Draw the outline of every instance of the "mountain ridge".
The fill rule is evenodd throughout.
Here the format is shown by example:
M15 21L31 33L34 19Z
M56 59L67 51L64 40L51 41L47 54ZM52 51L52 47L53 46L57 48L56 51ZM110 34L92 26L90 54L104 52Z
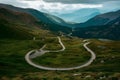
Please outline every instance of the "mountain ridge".
M98 15L94 17L83 23L74 24L76 25L74 26L80 27L84 27L97 26L105 25L111 21L119 17L120 15L120 10L112 12L110 12Z
M31 8L20 8L20 7L16 7L11 5L8 5L8 4L0 4L0 7L3 7L3 8L10 9L10 10L17 11L17 12L24 12L24 13L27 13L35 17L35 18L38 19L39 21L42 20L43 22L47 24L56 24L56 25L66 26L66 27L69 27L71 25L63 20L63 19L62 19L53 15L47 13L44 13L39 11ZM57 21L51 18L51 17L53 17L58 20ZM50 17L51 16L51 17ZM59 22L58 22L59 21ZM60 23L59 23L60 22Z
M72 12L61 14L53 14L63 19L68 22L73 22L74 21L76 23L81 23L86 21L95 16L100 14L100 11L97 9L93 8L89 9L90 8L83 8L85 9L76 10ZM92 15L93 13L94 15ZM95 14L95 13L96 13L97 14ZM82 16L81 17L81 15L82 15ZM90 16L91 15L93 16Z
M8 12L4 12L4 10L3 11L2 13L2 9L0 14L1 16L0 18L2 18L6 20L8 20L8 22L12 23L14 22L18 24L23 24L22 27L23 25L28 28L29 26L30 30L34 25L34 28L39 28L51 31L56 33L56 34L60 32L63 32L67 34L72 33L73 36L76 36L82 38L106 38L116 40L120 40L120 38L118 34L120 34L119 32L120 28L119 29L120 25L120 10L114 12L110 12L103 14L98 15L96 16L84 23L76 24L72 24L70 25L74 28L70 28L62 25L62 26L58 24L55 24L57 22L61 24L62 20L54 16L42 13L36 10L32 9L30 9L16 8L13 6L12 5L12 10L10 7L8 8L1 7L1 5L0 5L0 9L4 8L4 9L8 9L8 11ZM45 19L46 20L42 19L40 17L42 17L44 14L45 18ZM47 20L47 18L51 19L50 21L52 22L46 21L44 21ZM38 20L37 18L35 18L39 15L40 16ZM11 12L15 13L13 16ZM21 13L22 13L22 15L18 15ZM9 10L11 10L10 13ZM15 10L17 9L17 11ZM27 18L28 16L28 20ZM60 22L59 21L60 20L61 20ZM82 28L81 26L82 24ZM14 8L16 9L13 9ZM32 11L34 12L31 12ZM54 22L55 20L55 23Z
M62 27L58 25L59 26L55 25L49 25L37 20L36 18L26 13L20 12L16 12L8 9L2 8L0 8L0 38L4 38L15 39L31 39L35 36L37 36L33 34L33 31L42 30L48 30L53 32L58 33L58 31L61 31L65 32L69 31L69 29L65 27Z
M120 40L120 35L119 37L120 31L119 32L120 28L120 15L119 17L111 21L104 25L92 26L88 27L90 26L86 27L83 27L75 29L75 32L73 32L73 35L76 36L84 38L98 38L109 39L116 40Z

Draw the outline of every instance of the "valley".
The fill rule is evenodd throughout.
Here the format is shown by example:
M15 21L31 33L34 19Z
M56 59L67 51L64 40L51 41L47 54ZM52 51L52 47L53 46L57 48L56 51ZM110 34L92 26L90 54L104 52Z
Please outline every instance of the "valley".
M21 8L6 4L1 4L0 2L0 80L119 80L120 78L120 42L120 35L119 37L120 31L120 10L103 14L100 14L98 10L96 11L98 12L95 17L90 16L91 18L87 21L83 23L69 23L59 17L30 8ZM90 10L86 10L85 12L87 11L88 12ZM82 18L81 15L80 18Z
M0 40L0 62L1 66L0 71L1 71L0 76L2 80L7 79L5 80L14 79L43 79L45 78L49 80L52 79L56 78L61 79L73 79L80 80L78 79L84 80L88 80L84 78L86 77L84 76L91 75L90 79L97 79L101 76L106 76L106 79L118 78L120 69L119 68L119 54L120 50L119 49L120 47L118 43L120 43L119 41L101 41L94 39L93 39L91 44L88 45L89 48L96 52L96 58L94 62L90 65L81 69L66 71L48 71L35 68L30 65L25 61L24 57L26 54L28 52L33 49L38 49L43 46L46 42L39 40ZM68 54L68 52L67 48L70 47L69 45L72 45L81 41L82 43L82 39L74 38L75 39L64 38L63 41L65 40L64 45L68 44L67 45L66 48L67 52L53 53L47 54L42 55L40 58L33 58L36 59L32 61L36 62L40 62L40 64L44 65L48 65L48 60L49 62L49 66L54 67L64 67L64 66L68 67L78 65L81 63L82 64L83 62L88 60L90 56L90 53L87 52L79 42L78 46L82 46L77 49L78 48L71 48L74 47L78 45L70 46L72 47L69 49L73 49ZM47 44L54 44L50 46L52 46L57 49L61 49L61 47L56 48L54 45L56 43L52 42L47 42ZM74 76L74 74L78 74L80 76ZM71 64L72 65L67 65L67 64ZM50 40L46 40L44 41L48 41ZM51 39L49 38L48 38L46 39ZM53 56L52 54L53 54L55 55ZM61 55L62 53L63 55L63 56ZM69 61L70 58L70 63ZM49 75L46 74L51 74ZM18 45L20 46L17 46ZM9 47L10 46L12 47ZM117 47L114 47L115 46ZM72 63L73 62L75 63ZM9 74L10 73L12 74ZM53 75L55 76L52 76Z
M61 51L64 51L66 49L59 36L58 39L61 46L62 46L62 49L59 50L56 50L56 51L43 50L45 46L46 47L46 45L43 46L41 49L38 50L37 51L33 50L27 53L26 55L25 58L28 63L28 64L32 65L33 67L36 67L36 68L43 69L43 70L58 70L59 71L59 70L74 70L74 69L79 69L90 65L93 61L95 59L96 56L95 53L92 50L88 48L87 45L90 44L90 42L87 42L83 44L84 48L89 52L91 53L91 58L86 63L79 65L75 67L69 67L68 68L66 67L66 68L51 68L51 67L46 67L41 65L41 64L36 64L34 63L36 59L37 56L42 56L43 55L46 54L46 53L50 55L51 54L53 53L53 55L51 55L52 56L54 55L55 56L56 53L58 53L59 55L56 55L57 56L61 55L59 53L62 53L61 56L63 57L62 54L64 55L66 55L66 53L68 53L67 51L65 54L64 52L61 52ZM39 59L37 61L40 61L40 63L42 63L47 65L49 64L49 65L55 65L55 64L51 64L51 61L53 57L51 59L47 59L50 60L49 63L46 61L46 62L42 62L42 60ZM65 63L67 60L64 61L62 60L62 62L60 62L60 64L62 65L62 62L64 62L64 67L65 65L69 65L70 66L71 64L74 65L74 63L78 62L78 61L76 61L72 63L67 64ZM56 62L57 61L57 63L59 63L59 60L55 59L53 60L53 62ZM44 56L43 60L44 59L44 61L47 60L45 58L51 58L47 56L46 57ZM33 63L31 59L34 59L35 58L34 62ZM56 66L59 66L59 64L56 64ZM69 59L72 60L73 58ZM71 60L70 62L72 62ZM62 58L61 59L59 58L61 60ZM47 64L46 63L47 62ZM75 53L74 53L75 54ZM84 54L85 55L85 54ZM82 56L83 57L83 56ZM39 57L40 58L40 57ZM68 61L69 62L69 61Z

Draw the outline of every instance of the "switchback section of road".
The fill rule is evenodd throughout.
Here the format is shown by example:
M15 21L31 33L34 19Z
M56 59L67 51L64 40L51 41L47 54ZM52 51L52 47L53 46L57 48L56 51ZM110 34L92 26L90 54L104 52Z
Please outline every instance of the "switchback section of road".
M43 50L46 45L45 45L41 48L39 52L36 52L36 50L29 51L25 56L25 61L26 59L27 63L34 67L41 69L48 70L69 70L78 69L88 66L93 62L96 57L95 53L89 48L86 46L91 43L89 42L85 42L83 45L84 48L91 54L91 58L85 63L83 65L75 66L77 67L63 68L57 68L47 67L40 65L36 64L33 62L32 62L31 58L35 58L35 57L44 55L45 53L52 52L60 52L65 50L66 49L63 43L62 42L60 37L57 37L61 46L62 46L62 49L54 51L44 50Z

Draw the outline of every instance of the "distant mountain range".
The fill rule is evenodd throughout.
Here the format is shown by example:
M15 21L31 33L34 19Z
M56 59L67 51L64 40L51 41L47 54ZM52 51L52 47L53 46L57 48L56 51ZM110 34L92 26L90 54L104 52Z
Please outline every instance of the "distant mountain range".
M33 37L33 34L31 33L33 29L46 29L53 32L57 33L59 32L63 32L67 34L72 33L73 36L77 36L83 38L102 38L109 39L120 40L120 35L119 37L120 31L120 9L119 11L111 12L103 14L98 15L94 17L83 23L79 23L75 24L68 23L63 20L60 18L50 14L44 13L41 12L33 9L25 9L16 7L9 5L4 4L0 4L0 38L5 38L3 37L12 38L29 38ZM78 17L82 14L78 14L76 13L78 16Z
M57 14L55 15L63 19L68 22L75 22L73 23L77 22L75 23L81 23L86 21L89 20L89 19L94 17L95 16L100 14L100 11L98 9L92 8L84 8L86 9L82 9L74 11L70 13L62 14Z
M95 26L106 25L113 20L114 20L120 16L120 9L119 11L111 12L103 14L98 15L94 17L83 23L75 24L76 27L89 27L87 26L91 27L89 26Z
M97 16L82 24L83 25L84 23L84 27L76 27L75 32L74 30L73 35L78 36L84 38L100 38L109 39L120 40L120 35L119 37L120 31L120 9L119 11L113 12L111 12L103 14ZM81 26L81 24L78 25Z

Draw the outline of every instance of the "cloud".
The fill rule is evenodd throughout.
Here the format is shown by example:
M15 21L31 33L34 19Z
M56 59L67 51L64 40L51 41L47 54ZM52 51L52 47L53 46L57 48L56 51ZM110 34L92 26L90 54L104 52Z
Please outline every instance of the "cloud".
M9 4L20 7L24 7L29 5L19 2L21 1L19 0L13 0L15 1L11 0L0 0L0 3Z
M103 12L112 11L114 8L114 10L116 9L120 9L120 5L119 7L120 1L118 0L13 0L15 1L11 0L0 0L0 3L4 3L13 5L18 7L29 8L33 8L38 10L40 11L49 12L53 13L51 12L58 13L68 13L79 9L88 8L93 8L100 9L102 13Z
M120 1L118 0L43 0L46 2L58 2L68 4L77 4L75 3L80 4L80 3L83 4L96 4L97 3L98 4L111 1ZM40 0L25 0L28 1L42 1Z
M74 4L61 3L56 1L54 2L51 0L51 2L46 2L43 0L13 0L15 1L9 0L0 0L0 3L12 4L12 5L25 8L33 8L38 10L42 10L46 11L46 10L51 12L55 11L59 11L59 12L64 10L69 11L67 10L72 10L70 11L82 8L98 8L103 6L100 4L79 4L81 3L77 4L73 3Z
M104 13L107 12L113 11L120 10L120 1L111 1L103 3L103 7L98 9L102 10L100 11Z
M32 1L27 1L29 0L25 1L21 1L21 3L28 4L29 9L30 8L34 8L38 10L45 10L46 12L46 10L50 12L64 12L65 11L66 12L75 10L83 8L98 8L102 7L102 4L79 4L81 3L77 4L71 4L63 3L65 4L58 2L53 2L55 3L51 2L46 2L42 0L38 0L34 1L36 0Z
M104 2L115 1L120 1L118 0L45 0L43 1L50 2L58 2L70 4L69 3L71 4L76 3L78 3L91 4L95 4L98 3L99 4Z

